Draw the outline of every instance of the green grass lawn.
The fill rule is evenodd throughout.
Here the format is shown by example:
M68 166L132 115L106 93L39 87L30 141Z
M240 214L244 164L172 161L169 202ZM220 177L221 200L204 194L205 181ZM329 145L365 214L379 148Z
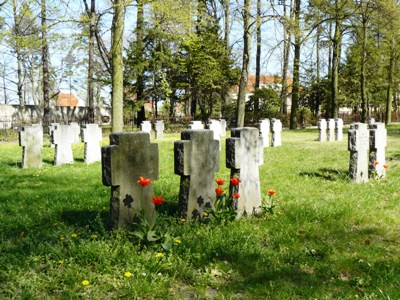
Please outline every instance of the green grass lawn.
M120 231L110 233L107 229L110 188L101 184L101 163L89 165L83 164L83 145L74 147L74 165L52 166L54 151L47 143L43 149L44 166L39 169L21 169L21 149L16 142L0 143L0 299L357 299L400 299L400 125L388 127L387 162L390 166L385 179L371 180L366 184L355 184L348 181L348 167L347 134L342 142L319 143L317 130L283 131L281 148L264 148L264 165L260 167L261 185L264 197L270 188L277 190L275 214L261 217L246 217L226 225L208 225L181 221L174 216L179 192L179 177L173 172L173 142L179 139L179 135L170 134L162 141L158 141L160 154L160 179L153 182L154 194L163 196L166 201L161 221L176 240L171 250L166 252L158 245L143 248L131 234ZM220 172L215 177L229 178L229 171L225 166L223 143ZM108 138L104 138L104 145L108 145Z

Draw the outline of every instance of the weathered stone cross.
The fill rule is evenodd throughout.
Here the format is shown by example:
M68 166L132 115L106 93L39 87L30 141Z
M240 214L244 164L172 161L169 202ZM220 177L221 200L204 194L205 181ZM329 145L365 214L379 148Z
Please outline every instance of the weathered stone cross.
M101 152L100 143L102 139L102 129L96 124L87 124L83 126L81 136L84 143L84 159L85 163L91 163L101 161Z
M385 149L387 145L387 131L384 123L375 123L370 125L370 135L369 146L370 150L369 159L369 174L371 178L374 172L380 178L385 177L386 171L384 167L386 158L385 155ZM374 166L374 162L378 162L378 164Z
M22 162L22 168L38 167L42 167L42 160L41 149L43 145L43 129L41 125L33 125L31 126L23 126L19 134L19 145L23 147Z
M158 145L155 143L150 143L150 134L143 132L137 132L135 133L115 133L110 135L110 146L102 147L102 176L103 184L107 186L111 186L110 209L110 223L112 229L130 226L143 208L145 212L149 222L153 217L154 211L154 205L151 200L152 192L152 185L142 186L137 183L140 176L154 180L158 179L159 172Z
M76 142L76 129L70 125L55 125L51 135L52 143L55 144L55 152L54 165L60 165L73 163L72 144Z
M350 129L348 132L348 150L350 151L349 170L349 176L352 181L359 183L368 181L368 159L369 137L369 132L366 124L362 123L355 123L350 125Z
M211 130L188 130L181 133L181 141L174 142L175 164L175 174L181 175L179 198L179 207L184 217L196 219L202 217L204 209L211 207L210 198L215 198L214 183L214 173L219 170L219 142L215 140Z
M226 166L231 169L231 178L238 177L241 182L235 192L239 192L240 196L238 203L238 210L239 214L247 213L250 214L257 210L261 205L261 197L259 171L259 166L263 164L263 142L262 137L259 136L259 130L256 128L245 127L231 130L231 138L226 139ZM232 186L230 191L233 191Z

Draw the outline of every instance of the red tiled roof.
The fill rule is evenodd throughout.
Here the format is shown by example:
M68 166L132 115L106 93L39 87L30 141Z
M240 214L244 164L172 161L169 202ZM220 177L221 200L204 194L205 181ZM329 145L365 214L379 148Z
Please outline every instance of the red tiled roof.
M75 95L71 94L63 93L59 93L57 99L57 105L60 106L77 106L78 104L78 100Z
M281 80L282 80L280 76L270 75L260 75L260 85L266 85L281 84ZM247 89L247 93L251 93L254 92L255 81L256 77L256 76L252 74L248 76ZM288 77L286 81L288 86L289 86L289 93L291 90L290 86L292 85L292 78ZM240 86L235 86L231 89L233 93L238 93L239 87Z

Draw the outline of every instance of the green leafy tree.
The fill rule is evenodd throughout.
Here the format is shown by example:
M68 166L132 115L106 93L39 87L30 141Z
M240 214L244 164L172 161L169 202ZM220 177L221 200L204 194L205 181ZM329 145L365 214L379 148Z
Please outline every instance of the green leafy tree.
M208 27L203 25L202 30L187 43L182 44L187 53L185 61L185 66L190 84L190 92L192 96L196 98L199 105L202 120L207 121L208 117L214 113L215 103L220 104L222 100L220 96L227 88L237 82L237 72L233 67L233 62L229 57L229 55L222 39L218 37L216 28Z

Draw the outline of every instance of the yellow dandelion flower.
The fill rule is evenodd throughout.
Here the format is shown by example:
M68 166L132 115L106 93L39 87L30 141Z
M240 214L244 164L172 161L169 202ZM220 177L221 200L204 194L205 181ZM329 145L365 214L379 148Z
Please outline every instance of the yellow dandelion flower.
M180 222L183 223L187 222L186 221L186 219L182 218L180 218Z
M97 235L96 234L92 234L91 237L93 239L97 239Z
M132 273L128 271L124 273L124 277L128 278L132 276Z
M158 258L160 258L164 257L164 254L160 252L158 252L158 254L157 252L155 256Z
M203 212L203 216L206 217L208 216L208 213L207 212Z
M175 241L176 244L181 244L181 240L177 239Z
M60 238L61 241L65 240L65 238L66 237L62 236Z
M75 233L71 234L72 239L73 238L76 238L78 236L76 235L78 234Z
M58 263L60 264L64 264L64 260L59 260Z
M90 284L90 282L89 281L85 279L86 280L84 280L80 283L83 283L81 284L85 286Z

